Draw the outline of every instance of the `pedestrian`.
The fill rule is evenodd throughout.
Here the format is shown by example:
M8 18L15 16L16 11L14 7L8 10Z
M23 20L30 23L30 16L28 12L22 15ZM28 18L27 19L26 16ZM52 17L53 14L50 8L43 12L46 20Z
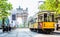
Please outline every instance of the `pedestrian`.
M60 24L57 24L57 29L55 30L58 30L58 25Z
M11 27L9 23L9 31L11 31Z

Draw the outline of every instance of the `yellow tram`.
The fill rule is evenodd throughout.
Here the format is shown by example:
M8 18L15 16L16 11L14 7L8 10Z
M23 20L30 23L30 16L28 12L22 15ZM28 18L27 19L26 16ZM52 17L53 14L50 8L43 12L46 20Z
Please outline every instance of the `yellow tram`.
M54 16L54 12L52 11L42 11L38 12L35 16L34 14L33 19L30 20L30 24L29 27L31 31L42 32L44 32L49 33L54 31L55 29L55 24L54 19L55 21Z

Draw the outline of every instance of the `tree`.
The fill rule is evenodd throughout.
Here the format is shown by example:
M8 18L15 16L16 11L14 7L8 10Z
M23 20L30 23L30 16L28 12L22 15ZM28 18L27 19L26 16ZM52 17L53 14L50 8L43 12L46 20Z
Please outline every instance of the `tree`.
M2 18L2 26L5 26L4 22L6 18L7 18L10 13L9 10L13 9L12 8L12 4L11 4L7 2L9 0L0 0L0 18Z
M39 9L43 10L54 11L58 14L56 15L60 14L60 0L45 0L43 4L42 3L40 7L39 5Z

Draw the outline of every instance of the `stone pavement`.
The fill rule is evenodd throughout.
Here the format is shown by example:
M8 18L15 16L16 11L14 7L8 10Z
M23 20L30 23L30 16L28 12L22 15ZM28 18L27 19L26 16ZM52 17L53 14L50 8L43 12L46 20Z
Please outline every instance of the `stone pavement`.
M54 31L54 33L52 34L45 34L41 33L33 32L28 29L16 29L14 30L10 31L12 32L7 32L3 33L1 29L0 32L0 37L60 37L60 31Z

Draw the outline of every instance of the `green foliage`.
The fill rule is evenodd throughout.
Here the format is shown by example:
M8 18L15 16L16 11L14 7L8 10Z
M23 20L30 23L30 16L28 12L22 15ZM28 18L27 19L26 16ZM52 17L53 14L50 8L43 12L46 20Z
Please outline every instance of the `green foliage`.
M39 5L39 9L44 10L48 10L57 12L57 14L60 14L60 0L55 1L57 0L44 0L46 1L42 4L41 5L40 7Z
M12 9L12 4L7 2L7 0L0 0L0 17L4 17L5 16L6 17L10 14L9 11L10 10Z

